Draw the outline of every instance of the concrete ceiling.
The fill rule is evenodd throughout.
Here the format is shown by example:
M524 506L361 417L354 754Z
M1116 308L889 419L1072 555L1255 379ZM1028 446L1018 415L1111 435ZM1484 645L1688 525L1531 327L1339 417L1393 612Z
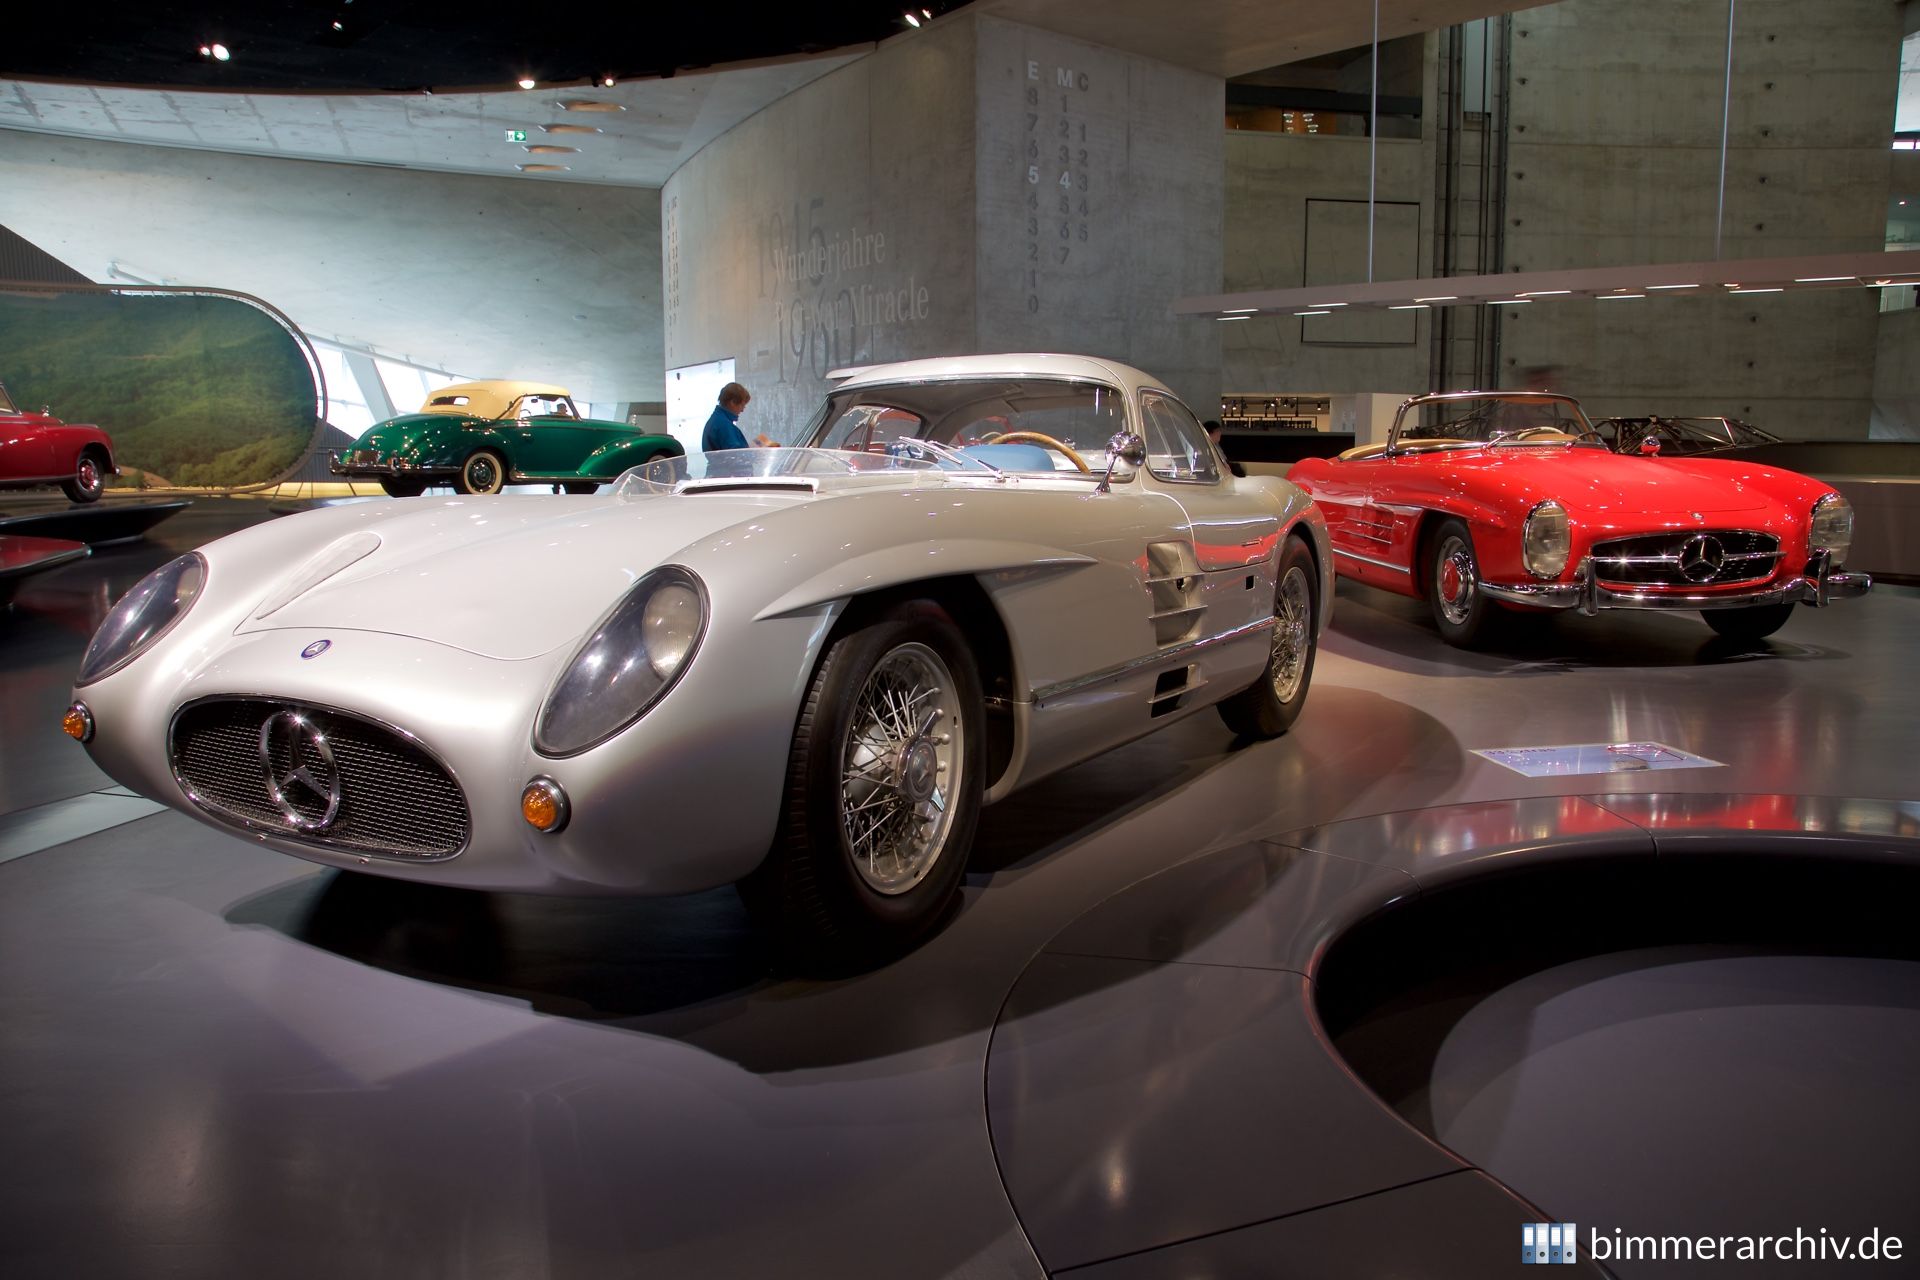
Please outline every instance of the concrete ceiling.
M1369 44L1373 36L1373 7L1362 0L1203 0L1199 3L1171 4L1166 0L1020 0L977 0L963 12L984 13L1223 77L1239 76L1308 57ZM1385 39L1431 30L1487 16L1536 7L1547 0L1379 0L1380 38Z
M456 94L244 94L103 87L0 79L0 128L230 153L485 175L539 177L565 181L656 188L702 146L769 104L860 55L855 51L794 61L623 83L614 87ZM562 173L523 174L516 166L533 162L567 166ZM562 110L559 103L589 102L618 109L600 111ZM599 133L545 132L554 125L597 128ZM574 146L575 152L539 153L527 147ZM525 144L505 140L507 130L525 130Z

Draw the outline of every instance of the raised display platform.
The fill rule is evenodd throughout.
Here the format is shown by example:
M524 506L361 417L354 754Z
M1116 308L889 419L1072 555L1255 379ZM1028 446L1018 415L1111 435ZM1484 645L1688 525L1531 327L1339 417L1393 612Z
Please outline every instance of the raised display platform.
M0 606L10 601L22 580L33 574L46 571L85 557L91 552L86 543L60 539L0 534Z
M165 502L141 503L111 501L90 505L0 517L0 534L69 540L91 546L102 546L139 539L155 526L177 514L191 505L189 499Z

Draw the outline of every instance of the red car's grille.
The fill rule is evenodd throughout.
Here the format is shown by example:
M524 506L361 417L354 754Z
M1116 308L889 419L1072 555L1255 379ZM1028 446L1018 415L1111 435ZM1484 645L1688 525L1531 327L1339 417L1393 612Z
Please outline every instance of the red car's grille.
M1594 544L1591 555L1597 580L1614 585L1692 588L1729 585L1765 580L1774 574L1781 556L1778 538L1771 534L1733 530L1685 530L1610 540Z

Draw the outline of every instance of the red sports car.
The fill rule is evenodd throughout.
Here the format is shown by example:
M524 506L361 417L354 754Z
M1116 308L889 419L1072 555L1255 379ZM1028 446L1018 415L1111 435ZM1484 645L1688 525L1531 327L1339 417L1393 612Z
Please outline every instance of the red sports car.
M1295 464L1288 477L1312 495L1326 515L1339 575L1428 601L1442 637L1461 646L1485 640L1505 609L1695 609L1721 635L1756 640L1781 628L1796 603L1821 605L1870 590L1868 575L1840 572L1852 539L1853 510L1833 488L1801 474L1736 459L1625 456L1608 451L1574 399L1543 392L1466 392L1415 396L1400 407L1387 442Z
M31 413L17 408L4 385L0 383L0 489L58 484L74 503L91 503L100 497L108 477L117 474L110 437L97 426L64 423L47 412Z

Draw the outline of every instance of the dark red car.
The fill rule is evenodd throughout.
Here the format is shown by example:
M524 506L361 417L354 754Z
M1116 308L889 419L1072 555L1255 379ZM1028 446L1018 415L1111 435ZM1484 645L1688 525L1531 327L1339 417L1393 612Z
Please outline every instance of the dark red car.
M47 412L31 413L18 408L0 383L0 489L58 484L75 503L91 503L100 497L108 477L117 474L110 437L95 425L67 424Z

